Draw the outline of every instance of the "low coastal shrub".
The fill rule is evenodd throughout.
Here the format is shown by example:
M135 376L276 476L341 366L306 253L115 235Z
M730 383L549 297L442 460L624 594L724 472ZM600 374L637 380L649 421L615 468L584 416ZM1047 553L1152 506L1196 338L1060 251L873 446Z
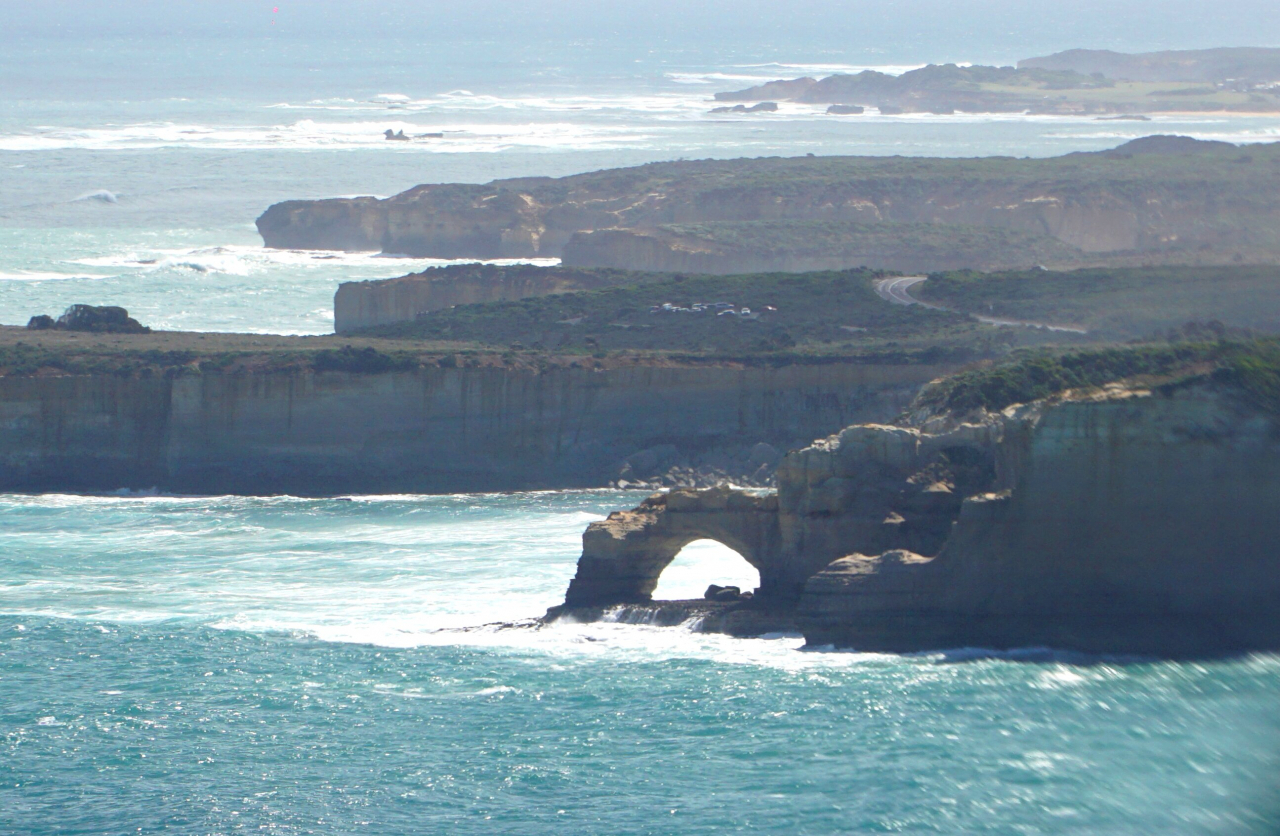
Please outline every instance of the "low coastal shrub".
M1210 342L1224 337L1242 339L1247 329L1266 334L1280 331L1280 267L1273 265L1230 266L1114 267L1068 271L1030 270L989 273L962 271L933 274L910 292L919 299L962 312L1010 319L1086 327L1097 341L1146 340L1174 330L1185 330L1188 322L1221 323L1220 334L1203 333L1200 338Z
M1141 376L1170 376L1205 363L1230 364L1245 350L1240 344L1221 342L1139 346L1076 352L1057 355L1045 352L1022 355L1014 361L989 368L962 373L937 383L922 394L917 402L922 406L956 412L965 412L980 408L995 411L1011 405L1046 398L1069 389L1094 388L1113 382Z
M408 356L395 356L381 352L372 347L356 348L348 345L338 349L326 349L315 352L311 359L312 367L317 371L337 371L357 373L381 373L414 369L418 364L416 358Z
M396 339L458 341L497 348L540 347L559 353L614 351L703 352L744 356L802 348L809 351L863 352L925 347L937 344L966 346L975 356L991 349L987 342L1014 339L1018 336L989 333L962 315L885 303L874 291L874 280L882 275L867 269L793 274L751 274L731 276L673 275L664 281L508 301L465 305L421 315L418 319L366 329L362 335Z
M1273 415L1280 415L1280 345L1275 340L1255 343L1249 350L1243 351L1233 359L1230 369L1236 381L1250 399Z

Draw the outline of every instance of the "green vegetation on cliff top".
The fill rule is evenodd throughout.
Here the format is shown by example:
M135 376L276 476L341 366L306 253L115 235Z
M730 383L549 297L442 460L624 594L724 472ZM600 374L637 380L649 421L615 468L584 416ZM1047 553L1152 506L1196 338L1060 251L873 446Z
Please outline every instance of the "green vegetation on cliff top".
M1280 266L1201 267L1167 267L1086 269L1067 272L1032 270L992 273L964 271L935 274L911 291L917 298L961 312L1018 320L1084 326L1097 340L1147 338L1190 321L1218 320L1234 327L1280 334Z
M1013 359L990 367L956 374L930 386L916 399L919 407L962 414L979 408L995 412L1016 404L1052 397L1068 390L1088 390L1127 380L1150 385L1173 385L1212 374L1218 380L1238 386L1254 403L1273 415L1280 416L1280 339L1238 340L1138 345L1060 353L1044 350L1017 353Z
M661 162L620 169L610 169L558 178L515 178L467 188L485 193L512 190L527 192L543 204L555 204L573 197L643 195L648 193L713 195L724 198L764 190L774 196L820 196L822 189L858 182L901 198L914 194L924 200L941 190L955 192L1004 184L1040 184L1065 200L1092 193L1100 186L1130 194L1135 187L1202 188L1206 182L1230 184L1243 200L1253 195L1270 200L1280 171L1280 143L1264 143L1243 147L1222 143L1184 141L1172 150L1167 137L1145 137L1104 152L1075 153L1049 158L984 157L974 158L827 156ZM417 188L390 198L391 202L414 199Z
M669 280L642 285L530 298L516 301L461 306L421 315L417 320L367 329L362 334L386 338L452 340L515 348L560 351L593 351L696 352L738 357L778 351L905 358L918 356L929 362L991 356L1024 336L980 326L964 316L925 308L890 305L876 295L871 284L881 274L860 270L788 274L759 274L735 276L673 275Z

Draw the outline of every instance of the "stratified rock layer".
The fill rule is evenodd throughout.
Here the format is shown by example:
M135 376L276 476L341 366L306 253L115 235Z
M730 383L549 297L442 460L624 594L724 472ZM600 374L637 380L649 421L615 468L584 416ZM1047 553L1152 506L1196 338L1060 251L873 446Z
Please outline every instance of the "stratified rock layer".
M157 488L186 493L299 494L490 491L604 486L617 479L625 460L644 449L668 444L691 459L713 450L749 450L761 441L783 448L806 442L852 420L896 415L925 382L946 370L940 367L833 364L755 369L729 366L582 368L427 367L405 372L300 371L135 377L112 374L24 377L0 376L0 491L86 491Z
M1280 443L1274 418L1226 383L1207 380L1155 392L1113 388L1100 395L1012 408L972 424L942 424L933 431L873 425L857 426L788 456L778 471L776 528L768 520L772 496L683 493L652 499L636 511L594 524L584 537L584 554L567 602L603 606L625 589L628 601L653 590L667 552L677 542L708 536L738 549L761 572L760 602L791 601L808 642L891 652L966 647L1008 648L1042 646L1102 653L1170 655L1220 654L1280 648Z

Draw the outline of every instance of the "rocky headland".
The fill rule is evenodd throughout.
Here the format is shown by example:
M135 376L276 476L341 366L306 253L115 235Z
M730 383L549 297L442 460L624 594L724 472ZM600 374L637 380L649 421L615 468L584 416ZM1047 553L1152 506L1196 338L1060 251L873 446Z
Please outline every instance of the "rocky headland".
M397 322L413 321L423 314L463 305L505 301L624 285L635 285L660 279L652 274L634 270L568 268L521 265L499 266L485 264L465 264L436 268L394 279L342 283L334 296L335 333L342 334Z
M1130 55L1101 50L1076 50L1020 61L1016 67L931 65L896 75L869 70L854 74L837 74L819 79L809 77L772 81L743 90L715 94L718 102L791 102L832 105L838 108L876 108L882 116L909 113L1024 113L1054 115L1092 115L1206 112L1276 112L1280 107L1275 85L1280 79L1280 50L1259 48L1201 50Z
M793 620L810 644L899 652L975 647L1002 649L1039 646L1096 653L1174 656L1216 655L1280 648L1275 510L1280 506L1280 350L1268 343L1184 351L1181 357L1112 352L1058 367L1076 381L1111 371L1183 363L1182 374L1066 390L1031 401L1000 406L1007 399L1051 385L1042 368L972 374L934 388L899 425L861 424L787 455L778 469L777 492L715 490L662 493L588 528L578 569L564 603L548 616L582 618L623 609L630 620L642 620L647 607L662 609L664 623L678 622L678 605L650 602L659 577L684 544L710 538L733 548L760 572L761 585L752 597L697 610L704 628L741 633Z
M558 178L527 178L480 185L424 185L384 200L364 198L285 202L271 207L258 220L258 228L269 247L383 251L438 258L562 258L566 266L725 273L872 266L900 270L1131 264L1277 262L1280 258L1274 179L1280 171L1280 147L1264 145L1245 148L1169 137L1148 137L1106 152L1073 154L1049 159L968 159L817 157L663 163ZM820 253L811 245L816 233L823 242Z

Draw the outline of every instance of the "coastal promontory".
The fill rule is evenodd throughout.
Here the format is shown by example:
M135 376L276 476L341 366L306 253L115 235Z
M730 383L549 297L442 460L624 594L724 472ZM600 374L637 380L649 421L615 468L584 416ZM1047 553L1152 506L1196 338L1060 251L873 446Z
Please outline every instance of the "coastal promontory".
M1274 185L1280 173L1280 149L1153 136L1106 151L1040 159L986 158L816 157L670 162L570 176L495 181L486 185L426 184L387 199L361 198L287 202L272 206L256 222L268 247L376 251L440 258L561 258L567 267L724 273L837 269L862 266L913 271L1159 264L1277 263L1280 255Z
M788 455L779 467L777 494L720 490L663 493L587 529L582 557L563 606L551 614L584 616L624 606L678 611L678 604L650 603L660 575L684 543L709 537L730 546L760 571L761 588L734 601L689 604L709 628L736 631L789 620L801 626L810 645L902 652L964 647L994 648L1047 647L1096 653L1192 656L1280 649L1275 511L1280 505L1280 444L1277 433L1280 356L1274 342L1101 352L964 375L927 390L906 419L894 425L857 425ZM1086 384L1027 402L1006 401L1072 381ZM1094 383L1137 370L1148 372L1122 382Z

